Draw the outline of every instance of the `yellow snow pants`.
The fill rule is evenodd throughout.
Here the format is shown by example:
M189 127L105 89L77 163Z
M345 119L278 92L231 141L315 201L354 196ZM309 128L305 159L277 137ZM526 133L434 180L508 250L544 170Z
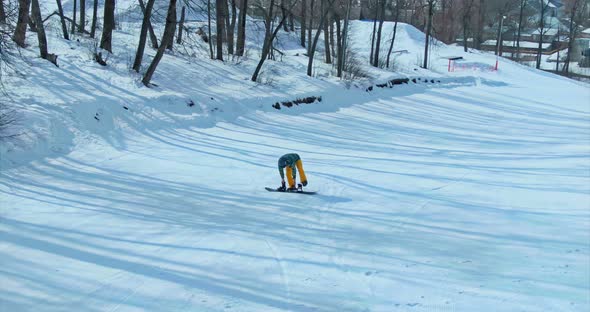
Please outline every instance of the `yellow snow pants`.
M296 187L295 186L295 178L294 180L295 175L293 171L293 168L287 165L286 170L286 174L289 187L290 188ZM300 176L300 180L302 183L307 180L303 167L302 162L303 161L299 160L295 163L297 170L296 168L296 172L298 169Z

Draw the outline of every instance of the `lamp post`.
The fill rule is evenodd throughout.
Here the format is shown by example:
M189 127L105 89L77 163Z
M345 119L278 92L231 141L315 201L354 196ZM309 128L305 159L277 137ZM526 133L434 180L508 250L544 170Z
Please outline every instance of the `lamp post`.
M502 16L502 17L500 20L500 28L498 41L497 46L496 61L495 70L497 71L498 69L499 57L501 49L502 43L502 34L503 24L503 20L506 19L506 16Z

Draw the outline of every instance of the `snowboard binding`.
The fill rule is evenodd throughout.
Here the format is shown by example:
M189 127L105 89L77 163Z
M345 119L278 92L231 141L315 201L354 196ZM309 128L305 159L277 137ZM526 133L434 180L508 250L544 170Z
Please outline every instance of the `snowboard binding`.
M287 188L285 183L283 182L281 186L279 188L275 189L280 192L303 192L303 188L302 190L303 185L302 184L298 184L297 187Z

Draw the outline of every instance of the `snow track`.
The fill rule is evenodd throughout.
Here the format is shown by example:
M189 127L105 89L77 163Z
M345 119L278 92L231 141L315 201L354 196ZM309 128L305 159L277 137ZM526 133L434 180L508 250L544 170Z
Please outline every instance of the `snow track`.
M471 86L454 89L426 89L424 93L397 96L396 91L377 91L382 98L330 112L298 115L254 112L229 123L221 122L216 127L167 129L134 134L122 150L103 144L90 145L67 155L35 161L28 166L3 171L0 187L3 208L1 220L3 268L0 301L6 311L60 311L74 309L97 311L175 310L304 311L410 311L450 310L537 311L540 303L546 311L580 311L588 308L589 206L590 193L588 107L554 108L555 98L568 98L567 92L534 100L518 99L511 87ZM265 192L263 186L277 184L276 160L282 153L296 151L302 156L312 189L320 193L314 197Z

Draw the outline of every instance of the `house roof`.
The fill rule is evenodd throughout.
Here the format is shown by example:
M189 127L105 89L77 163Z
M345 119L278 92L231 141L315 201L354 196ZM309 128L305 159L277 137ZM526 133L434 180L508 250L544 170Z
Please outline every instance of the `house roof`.
M538 48L538 42L524 41L521 40L519 44L520 48ZM503 46L506 47L516 47L516 41L508 41L504 40L503 42ZM496 40L488 40L483 43L483 45L488 46L496 46L497 42ZM550 47L552 45L549 43L543 43L542 45L542 49L546 49Z
M558 31L558 29L556 28L547 28L543 30L543 35L557 35ZM541 31L540 29L536 29L530 34L534 35L538 35L542 32Z

